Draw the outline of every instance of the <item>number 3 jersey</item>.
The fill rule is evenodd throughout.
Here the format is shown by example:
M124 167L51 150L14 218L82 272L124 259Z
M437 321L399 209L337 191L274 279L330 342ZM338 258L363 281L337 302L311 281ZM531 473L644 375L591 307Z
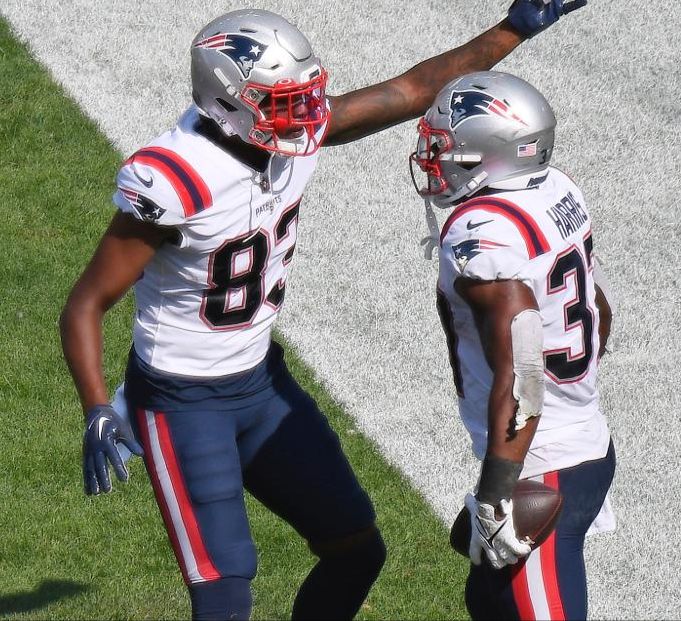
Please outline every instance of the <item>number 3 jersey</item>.
M317 156L299 157L271 156L267 170L260 174L198 130L203 122L194 106L181 117L177 126L131 156L120 169L113 201L124 212L176 231L175 241L162 244L135 285L137 310L134 325L134 348L141 359L156 369L180 375L210 377L232 374L252 368L264 358L269 348L271 327L282 305L287 274L295 246L299 204L304 190L316 166Z
M552 167L545 172L520 178L458 205L441 231L438 289L438 308L447 338L459 401L460 416L472 437L474 454L482 460L486 451L488 402L493 376L485 357L472 309L455 291L455 281L462 277L485 280L517 279L531 289L537 301L542 320L546 388L543 413L526 459L522 476L529 477L603 457L607 452L609 437L606 421L599 409L599 396L596 384L599 318L595 300L591 219L580 190L566 175Z

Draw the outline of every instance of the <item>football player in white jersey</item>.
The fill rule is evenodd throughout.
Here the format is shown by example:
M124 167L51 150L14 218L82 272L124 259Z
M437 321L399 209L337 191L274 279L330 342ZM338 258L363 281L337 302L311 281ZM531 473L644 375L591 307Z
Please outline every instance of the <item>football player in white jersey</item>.
M172 545L189 590L194 619L247 619L251 609L250 582L256 572L256 557L244 505L243 487L293 526L320 558L294 598L294 619L349 619L355 615L384 563L385 550L368 496L360 486L323 414L287 371L280 347L271 341L271 328L283 302L287 272L295 246L299 203L319 157L318 148L352 141L422 114L441 87L457 75L493 66L524 40L554 23L562 14L584 5L586 0L516 0L504 21L461 47L424 62L396 78L336 97L325 96L327 73L304 36L284 18L266 11L244 10L225 14L202 28L191 45L193 103L173 128L133 154L120 169L114 201L118 209L91 261L69 295L61 320L63 348L87 418L83 449L85 490L89 495L109 491L108 461L120 480L128 476L117 445L142 453ZM134 284L137 309L125 385L130 422L110 407L102 369L102 316Z
M592 222L581 191L567 175L549 164L554 146L555 115L545 98L530 84L510 74L487 71L464 76L445 86L420 122L417 149L411 159L416 188L426 200L429 223L434 223L431 205L454 209L439 233L439 267L437 306L447 338L461 416L482 466L476 493L465 497L473 522L469 553L472 563L466 590L467 607L473 619L585 619L587 606L583 548L585 534L599 516L593 530L612 527L606 495L614 473L615 456L605 418L600 411L596 380L599 358L604 352L612 318L604 277L593 252ZM560 490L565 504L555 532L531 553L529 544L518 540L513 527L511 495L519 478L533 478Z

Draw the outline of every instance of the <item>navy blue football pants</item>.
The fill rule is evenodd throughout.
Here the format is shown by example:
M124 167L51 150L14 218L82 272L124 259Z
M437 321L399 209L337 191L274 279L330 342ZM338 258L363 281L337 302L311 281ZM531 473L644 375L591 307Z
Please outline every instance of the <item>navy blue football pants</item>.
M256 572L256 552L249 529L243 494L244 488L289 524L316 549L324 549L325 544L373 529L375 514L370 500L358 482L343 453L337 437L311 397L305 393L286 369L281 348L274 342L266 359L251 371L209 380L184 378L155 371L131 352L126 378L126 396L136 432L145 450L145 461L164 522L184 578L188 585L220 580L229 577L252 579Z
M471 564L466 587L466 605L473 620L584 620L587 616L587 589L583 551L586 532L600 510L614 476L615 464L615 453L612 441L605 458L586 462L573 467L548 473L535 479L560 490L564 501L563 509L555 530L546 541L518 564L495 570L485 562L478 566Z

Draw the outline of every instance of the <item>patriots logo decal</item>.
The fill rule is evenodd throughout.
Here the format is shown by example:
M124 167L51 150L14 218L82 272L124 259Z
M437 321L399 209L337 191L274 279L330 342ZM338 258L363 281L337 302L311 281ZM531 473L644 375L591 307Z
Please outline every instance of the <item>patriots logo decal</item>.
M450 127L453 130L467 119L479 116L498 116L507 120L516 122L527 127L527 123L514 113L511 108L507 103L480 91L468 90L464 91L454 91L451 96L450 105L451 114L450 119Z
M479 239L469 239L452 247L454 258L460 270L463 270L468 262L476 256L487 250L494 250L499 248L508 247L507 245L498 243L491 240Z
M264 45L252 38L241 34L226 34L222 33L207 38L197 42L194 47L209 49L214 49L222 53L234 62L245 79L248 78L256 62L261 58L268 46Z

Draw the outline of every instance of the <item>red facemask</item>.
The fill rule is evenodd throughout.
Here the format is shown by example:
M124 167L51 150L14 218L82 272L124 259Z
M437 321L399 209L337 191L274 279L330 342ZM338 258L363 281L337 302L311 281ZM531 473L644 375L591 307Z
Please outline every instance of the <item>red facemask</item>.
M420 138L417 149L410 157L410 165L413 183L418 193L422 196L430 196L440 194L449 186L442 172L440 156L454 147L450 133L444 130L433 129L423 117L419 122L418 127ZM426 176L425 183L421 183L416 178L417 171L414 167L414 163Z
M320 75L305 83L297 83L289 79L280 80L273 87L250 82L242 91L242 101L252 108L256 116L256 121L249 135L250 139L260 147L266 150L289 155L311 155L319 149L326 134L330 114L326 104L325 90L328 78L327 74L323 69ZM316 135L323 127L323 132L321 136Z

